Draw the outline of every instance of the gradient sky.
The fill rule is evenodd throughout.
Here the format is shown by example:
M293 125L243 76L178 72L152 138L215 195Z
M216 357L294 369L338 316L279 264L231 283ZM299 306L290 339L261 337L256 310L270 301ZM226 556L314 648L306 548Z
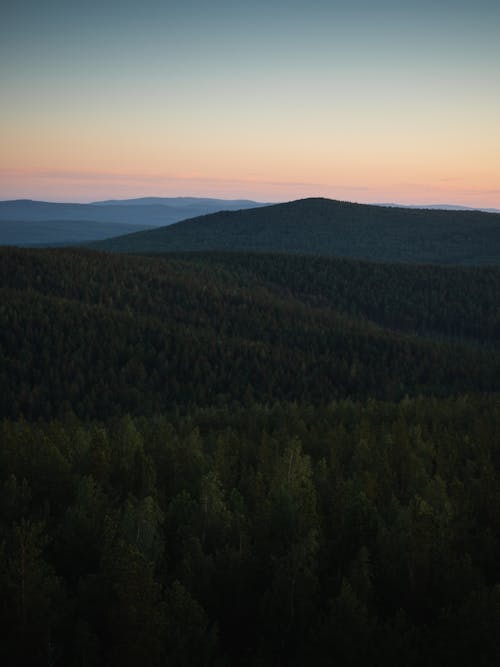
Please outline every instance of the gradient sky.
M223 0L135 1L3 0L0 9L0 199L21 198L86 201L112 197L198 195L280 201L315 195L364 202L447 203L500 207L500 0L379 1L373 0L255 0L246 2Z

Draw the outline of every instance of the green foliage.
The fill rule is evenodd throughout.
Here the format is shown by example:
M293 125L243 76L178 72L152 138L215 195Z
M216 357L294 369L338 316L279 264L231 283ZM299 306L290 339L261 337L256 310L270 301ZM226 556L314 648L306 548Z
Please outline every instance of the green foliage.
M207 666L392 665L454 667L461 662L487 667L499 664L500 504L500 379L498 270L391 266L315 258L249 255L189 255L160 258L109 256L87 251L4 251L0 252L0 416L0 661L8 666L69 665L92 667L139 665Z
M500 461L497 444L500 421L499 397L478 395L447 399L418 398L392 403L343 401L329 406L283 405L194 410L186 417L148 419L128 417L96 425L72 420L46 423L3 421L1 445L0 584L2 592L1 619L10 639L1 646L6 664L44 664L51 661L88 665L159 664L302 664L310 658L317 664L367 664L453 665L463 657L482 665L493 665L500 657L495 638L499 630L500 528L497 510L500 491ZM98 434L111 470L99 479L89 474L87 456L67 457L68 442L86 442L89 456ZM67 460L57 503L49 488L38 485L48 460ZM134 473L135 450L142 452L152 471L146 496ZM36 441L40 452L29 468L25 463Z
M342 261L270 256L201 256L161 259L110 256L84 251L34 251L4 250L0 255L1 302L0 313L0 382L5 389L0 395L0 414L11 417L48 418L76 414L81 418L106 418L126 414L151 415L202 406L282 400L321 404L343 397L397 399L420 393L442 395L467 391L498 391L500 387L500 332L498 302L500 270L381 266ZM105 450L94 451L94 474L134 475L147 496L151 472L132 434L125 434L120 463L106 462Z

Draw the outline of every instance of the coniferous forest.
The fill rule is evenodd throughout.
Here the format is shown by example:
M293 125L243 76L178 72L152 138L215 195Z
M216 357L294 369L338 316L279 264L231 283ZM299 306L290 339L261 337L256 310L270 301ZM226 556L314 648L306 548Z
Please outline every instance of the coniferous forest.
M402 665L412 667L498 666L500 659L500 268L388 264L298 255L227 253L192 253L146 256L111 255L83 249L23 250L3 247L0 251L0 656L3 665L227 667Z

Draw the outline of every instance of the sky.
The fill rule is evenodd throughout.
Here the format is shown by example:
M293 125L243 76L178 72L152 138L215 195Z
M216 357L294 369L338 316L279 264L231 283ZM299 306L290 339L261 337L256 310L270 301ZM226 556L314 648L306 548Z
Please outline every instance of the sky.
M56 201L84 201L141 196L208 196L280 202L315 195L360 202L437 203L500 208L500 2L496 0L398 0L255 0L243 2L238 0L119 0L3 0L0 4L0 199L29 198Z

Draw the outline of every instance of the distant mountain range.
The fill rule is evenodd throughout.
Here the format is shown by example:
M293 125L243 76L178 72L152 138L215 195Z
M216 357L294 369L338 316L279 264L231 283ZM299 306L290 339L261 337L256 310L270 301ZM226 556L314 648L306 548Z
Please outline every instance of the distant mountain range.
M105 206L117 206L124 205L131 206L154 205L159 205L182 208L199 208L219 210L234 210L242 208L249 208L264 205L251 200L231 200L207 198L189 197L145 197L120 200L109 200L92 202L92 205Z
M156 197L126 200L112 200L90 204L56 203L28 200L0 201L0 245L64 245L84 242L112 237L157 226L170 225L180 220L223 210L234 210L265 205L247 200L230 200L187 197L163 198Z
M479 211L493 213L500 213L500 209L492 208L477 208L458 205L444 204L416 205L406 205L395 203L383 203L375 205L386 207L408 208L428 210L474 211Z
M454 205L430 205L424 208L394 204L365 205L318 198L271 205L243 199L234 200L188 197L146 197L134 199L100 201L87 204L17 200L0 202L0 245L41 246L74 245L97 242L94 247L106 250L137 253L212 250L289 252L388 261L470 264L499 264L499 211L489 208L489 213Z
M0 245L9 245L29 247L38 247L78 245L98 240L150 229L150 226L113 222L102 222L90 220L73 220L12 221L0 221Z
M186 251L247 251L301 253L328 256L346 257L376 261L474 265L500 263L500 215L476 211L419 209L388 206L357 204L319 198L312 198L246 210L221 212L182 221L173 225L127 235L92 244L95 248L109 251L131 253L156 253Z

